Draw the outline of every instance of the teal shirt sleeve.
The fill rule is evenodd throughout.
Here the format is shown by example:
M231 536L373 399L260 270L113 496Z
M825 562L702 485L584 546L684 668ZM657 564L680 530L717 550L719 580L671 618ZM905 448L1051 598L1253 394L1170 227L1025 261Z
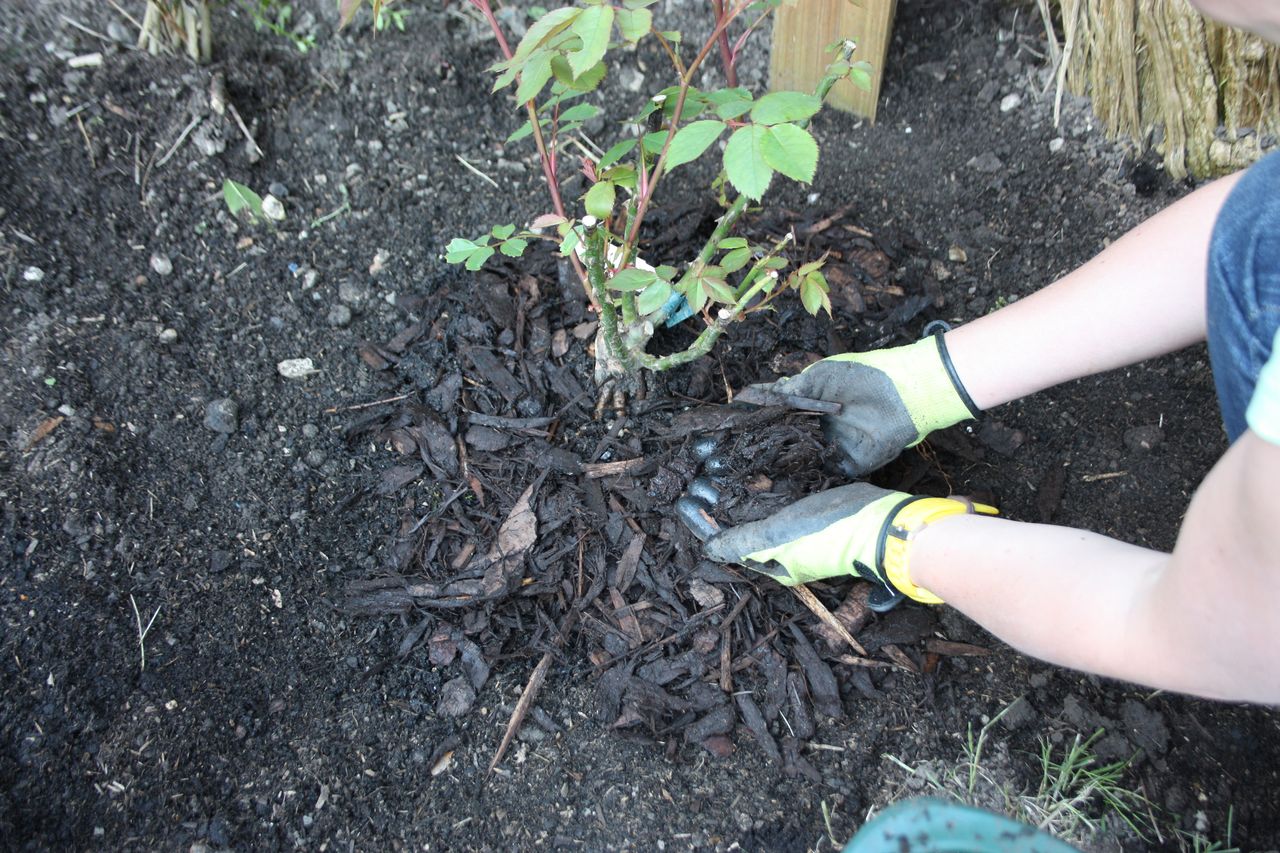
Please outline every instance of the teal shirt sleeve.
M1260 372L1246 414L1247 423L1252 431L1270 443L1280 445L1280 328L1275 336L1270 357Z

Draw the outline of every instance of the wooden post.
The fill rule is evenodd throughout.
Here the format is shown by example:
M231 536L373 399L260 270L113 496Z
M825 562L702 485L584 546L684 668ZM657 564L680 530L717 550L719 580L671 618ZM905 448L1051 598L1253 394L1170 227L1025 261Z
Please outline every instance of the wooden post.
M798 0L793 6L782 5L777 11L774 23L770 68L770 87L774 90L813 91L835 55L824 49L837 40L852 39L858 44L853 60L865 60L873 66L871 91L866 91L843 79L831 91L826 101L830 105L874 120L897 0Z

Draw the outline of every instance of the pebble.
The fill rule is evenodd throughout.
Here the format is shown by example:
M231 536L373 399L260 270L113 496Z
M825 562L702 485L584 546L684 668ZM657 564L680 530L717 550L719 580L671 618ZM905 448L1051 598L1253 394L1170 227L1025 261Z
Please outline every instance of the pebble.
M313 468L319 468L326 460L326 455L322 450L314 449L305 454L304 459L305 464Z
M159 334L159 339L162 344L172 344L177 342L179 335L175 329L171 328L164 328Z
M1021 95L1014 93L1010 93L1001 100L1000 109L1002 113L1008 113L1020 106L1022 100Z
M207 403L204 424L206 428L218 433L229 434L235 433L239 426L238 415L238 405L236 401L230 398L222 398Z
M272 195L282 199L288 196L288 189L284 184L278 181L269 183L268 192Z
M314 424L308 423L303 425L302 430L303 436L308 439L313 439L317 437L319 433L319 428Z
M330 309L327 316L327 321L330 326L337 328L344 328L349 325L352 319L352 311L347 305L341 304L335 304Z
M1063 150L1065 145L1065 141L1063 137L1057 137L1049 142L1049 151L1052 153L1057 153Z
M970 159L966 164L967 167L972 168L980 172L989 173L994 173L1000 171L1004 166L1003 162L993 152L987 151Z
M132 43L134 37L125 26L114 19L107 24L106 34L115 41L121 43Z
M33 283L37 283L43 280L45 276L45 272L41 268L34 266L27 266L23 272L23 279L28 282Z
M170 259L166 254L160 253L154 253L150 258L150 268L157 274L161 276L169 276L173 271L173 265Z
M340 283L338 289L338 296L340 301L352 305L359 306L365 303L369 297L369 293L366 288L350 280L347 280Z
M1151 451L1161 443L1164 437L1162 429L1155 425L1146 425L1133 428L1126 432L1123 441L1130 451L1137 453Z
M288 359L281 361L277 364L277 370L282 377L289 379L301 379L317 372L312 359L308 357Z
M262 199L262 207L263 215L268 219L272 221L279 222L285 219L286 213L282 202L274 195L270 193Z

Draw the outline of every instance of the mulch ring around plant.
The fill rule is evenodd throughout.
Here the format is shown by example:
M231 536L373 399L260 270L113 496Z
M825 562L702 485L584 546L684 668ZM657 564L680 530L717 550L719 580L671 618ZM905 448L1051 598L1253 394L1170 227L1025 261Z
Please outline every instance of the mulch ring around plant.
M787 773L820 778L803 754L820 717L844 717L847 697L879 698L882 679L907 673L932 685L949 655L985 654L985 649L939 639L933 612L911 604L877 615L866 607L870 584L850 580L810 585L833 619L823 622L796 592L742 569L702 560L699 544L676 518L672 506L699 472L696 443L716 441L719 522L732 524L761 517L802 496L846 481L813 413L723 404L728 389L796 370L837 347L865 349L917 338L924 314L944 307L943 288L902 241L866 233L843 209L806 222L791 210L748 226L763 243L795 224L799 262L825 254L836 317L814 321L796 306L742 326L731 348L671 376L651 378L649 392L623 415L595 420L590 351L596 326L577 287L548 256L523 267L482 273L465 293L440 289L405 306L418 319L389 341L361 346L362 361L388 379L382 403L350 410L349 440L385 447L391 459L379 478L350 501L372 493L398 500L398 523L375 573L349 585L347 607L357 615L401 619L400 659L423 656L446 673L436 708L443 717L468 715L496 662L514 657L542 658L512 728L526 712L549 661L586 656L595 679L597 719L630 737L665 743L668 752L693 743L720 757L732 752L738 725ZM950 492L949 469L981 460L984 450L953 429L876 475L885 487ZM673 213L652 249L660 258L665 248L714 220L712 209Z

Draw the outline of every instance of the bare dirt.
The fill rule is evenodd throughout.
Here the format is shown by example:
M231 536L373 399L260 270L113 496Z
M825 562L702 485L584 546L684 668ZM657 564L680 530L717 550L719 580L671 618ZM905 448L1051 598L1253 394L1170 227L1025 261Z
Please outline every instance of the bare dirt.
M877 661L890 644L921 671L841 665L804 610L775 585L712 573L669 510L692 470L681 425L695 405L831 352L910 341L929 319L969 320L1043 286L1188 189L1108 144L1071 100L1055 130L1036 30L1025 10L997 3L902 2L878 124L826 114L815 125L824 156L813 187L784 186L749 227L764 235L796 227L803 253L834 249L835 317L813 321L795 304L736 330L710 360L666 377L622 419L592 420L588 312L546 256L470 276L439 258L448 239L541 214L537 169L525 147L502 144L517 122L481 73L494 48L458 10L413 6L406 33L333 32L329 8L315 10L320 46L306 57L234 23L213 69L139 56L67 25L59 12L102 34L123 20L105 5L15 3L0 46L0 328L7 381L0 390L2 531L0 825L8 848L533 848L817 849L845 839L903 780L888 754L910 762L953 758L969 726L1025 696L996 734L1014 777L1034 772L1035 742L1105 729L1102 758L1135 758L1131 779L1173 823L1223 837L1231 808L1235 842L1248 850L1280 847L1280 733L1273 711L1185 699L1067 672L1018 655L950 609L900 608L858 634ZM1048 391L945 434L877 475L879 483L923 491L991 494L1009 517L1065 523L1168 549L1194 487L1225 448L1205 352L1202 348ZM485 604L452 608L406 584L443 584L481 565L528 488L535 542ZM692 180L652 215L651 256L673 261L717 211ZM274 230L234 222L220 197L227 176L261 190L280 183L288 219ZM785 431L738 439L741 461L822 459L808 426L791 418ZM795 734L804 708L769 708L781 660L783 680L820 699L821 666L836 675L837 696L808 737ZM485 774L522 687L546 650L557 649L529 722L494 775ZM235 125L207 115L214 71L266 154L251 163ZM834 470L780 463L779 471L743 470L804 489L841 481ZM720 624L737 609L730 636L734 684L767 718L721 689ZM615 674L625 662L674 671L661 695ZM318 370L304 379L283 379L276 363L307 356ZM566 616L598 580L601 596L562 638ZM988 656L940 654L939 638L989 648ZM582 466L641 459L624 473L591 478ZM103 50L102 67L71 70L68 57ZM836 583L816 590L834 608L851 589Z

